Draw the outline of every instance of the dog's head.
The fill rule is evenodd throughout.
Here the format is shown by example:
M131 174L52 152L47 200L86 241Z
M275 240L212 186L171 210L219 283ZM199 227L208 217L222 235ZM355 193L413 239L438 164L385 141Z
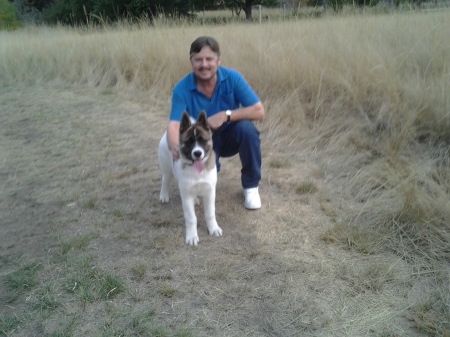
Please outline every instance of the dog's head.
M180 146L180 156L185 160L192 163L197 172L203 171L205 164L207 169L210 169L211 165L206 165L212 158L212 162L215 166L215 158L213 158L213 148L211 131L208 125L207 117L205 111L202 111L195 123L192 122L188 113L184 111L180 123L180 132L179 136Z

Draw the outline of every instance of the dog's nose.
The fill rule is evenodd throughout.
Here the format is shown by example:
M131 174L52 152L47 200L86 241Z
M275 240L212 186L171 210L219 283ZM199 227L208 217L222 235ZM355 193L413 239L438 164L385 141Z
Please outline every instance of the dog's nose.
M194 158L200 158L202 154L202 152L198 150L196 151L194 151L193 154Z

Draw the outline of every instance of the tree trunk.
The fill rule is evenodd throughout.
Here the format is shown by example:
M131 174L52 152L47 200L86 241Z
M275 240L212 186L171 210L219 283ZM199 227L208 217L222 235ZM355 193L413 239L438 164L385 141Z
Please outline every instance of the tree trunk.
M252 6L253 0L246 0L244 6L243 10L244 10L246 16L246 20L248 21L252 21Z

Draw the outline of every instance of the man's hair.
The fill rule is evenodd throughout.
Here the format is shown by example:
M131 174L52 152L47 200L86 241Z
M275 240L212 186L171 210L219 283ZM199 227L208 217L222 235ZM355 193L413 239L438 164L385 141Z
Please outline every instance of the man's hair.
M198 38L193 42L192 42L190 50L190 58L192 58L193 54L199 53L203 47L207 46L211 48L212 51L216 53L219 58L220 56L220 51L218 42L213 38L211 37L206 36L202 36Z

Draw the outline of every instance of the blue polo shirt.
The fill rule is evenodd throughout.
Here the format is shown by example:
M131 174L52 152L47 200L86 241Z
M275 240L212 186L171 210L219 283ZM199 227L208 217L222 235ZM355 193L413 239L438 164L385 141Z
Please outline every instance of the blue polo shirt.
M192 72L183 78L174 88L172 94L172 105L170 115L170 120L175 121L180 121L182 113L186 110L195 120L203 109L209 117L221 111L237 109L241 106L246 107L251 106L259 102L259 98L240 73L232 69L219 66L217 74L217 83L212 98L207 97L197 89L194 73Z

